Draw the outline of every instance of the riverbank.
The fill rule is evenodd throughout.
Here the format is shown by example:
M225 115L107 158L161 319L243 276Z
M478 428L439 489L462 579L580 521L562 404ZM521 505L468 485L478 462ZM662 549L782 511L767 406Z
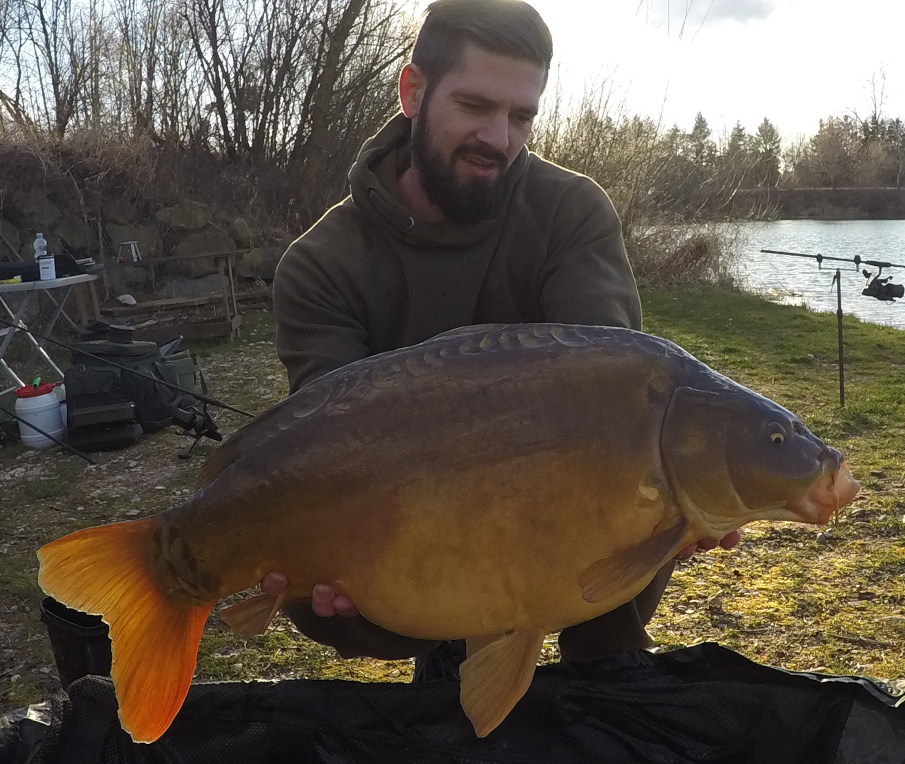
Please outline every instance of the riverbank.
M797 412L820 437L845 451L863 490L834 526L823 530L790 524L750 525L737 549L700 554L679 566L650 630L660 650L712 639L759 662L793 669L894 678L905 677L905 366L903 332L846 318L847 406L838 406L835 316L774 304L741 293L710 288L644 292L645 330L674 340L712 366ZM41 544L77 528L148 515L173 505L190 491L202 459L179 459L178 452L188 442L168 429L146 437L128 450L98 454L96 468L58 451L34 452L15 444L0 448L0 648L0 713L47 698L59 685L44 627L40 622L35 551ZM216 614L211 617L203 639L196 677L201 680L306 677L339 677L365 681L408 681L411 661L340 660L332 650L303 639L281 618L265 636L246 640L233 635ZM212 395L255 414L286 395L286 381L272 345L272 314L265 311L245 312L239 341L197 344ZM216 422L225 435L243 424L240 416L224 412ZM558 657L553 637L544 648L547 661Z
M751 216L752 212L759 216L765 213L771 218L781 219L844 220L896 220L905 219L905 188L880 187L810 188L764 188L741 189L734 194L728 210L732 217L743 219Z

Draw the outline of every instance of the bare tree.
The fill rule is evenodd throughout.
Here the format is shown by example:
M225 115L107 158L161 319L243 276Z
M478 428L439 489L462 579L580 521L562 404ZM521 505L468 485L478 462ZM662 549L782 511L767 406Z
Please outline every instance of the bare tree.
M76 111L80 95L88 80L92 62L96 58L92 49L97 40L88 16L73 8L72 0L23 0L23 32L31 48L38 89L37 100L43 108L43 118L56 136L62 138Z

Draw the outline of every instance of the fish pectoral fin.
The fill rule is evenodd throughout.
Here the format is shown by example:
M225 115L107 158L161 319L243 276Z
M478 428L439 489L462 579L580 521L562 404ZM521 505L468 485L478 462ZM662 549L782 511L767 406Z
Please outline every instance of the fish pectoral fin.
M99 614L108 625L112 648L112 675L119 707L119 716L122 726L136 742L152 742L162 735L178 712L190 687L202 633L213 604L182 605L169 599L155 584L149 565L151 537L158 521L154 517L81 530L45 545L37 552L40 562L39 583L45 592L67 606L91 614Z
M285 601L285 593L275 595L263 593L223 608L220 613L221 617L233 631L244 637L250 637L263 634Z
M534 674L545 636L545 632L514 632L493 638L473 638L466 641L469 656L460 666L461 685L460 694L461 705L473 725L478 738L486 736L502 722L528 689ZM473 647L479 648L472 652Z
M676 524L651 536L640 543L594 562L580 574L578 581L583 599L591 603L600 602L611 594L628 586L662 567L680 548L688 527L687 521L683 518Z

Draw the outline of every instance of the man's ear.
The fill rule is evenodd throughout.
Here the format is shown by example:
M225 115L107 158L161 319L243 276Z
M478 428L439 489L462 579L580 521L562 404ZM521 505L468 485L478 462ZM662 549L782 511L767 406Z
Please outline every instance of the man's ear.
M423 73L416 65L409 63L402 70L399 82L399 97L402 110L406 117L410 119L416 118L420 111L427 84L427 80Z

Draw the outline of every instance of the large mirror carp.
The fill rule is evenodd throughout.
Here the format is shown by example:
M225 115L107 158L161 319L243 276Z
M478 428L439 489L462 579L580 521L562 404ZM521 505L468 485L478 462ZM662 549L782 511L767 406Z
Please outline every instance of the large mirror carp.
M370 357L320 377L246 425L213 452L201 470L201 487L185 503L155 516L78 531L40 548L40 586L69 607L103 616L112 638L114 680L122 725L136 741L154 741L167 729L188 692L205 621L220 598L254 587L270 570L289 576L288 600L310 597L315 583L330 583L374 623L403 635L427 639L466 638L469 656L461 668L461 702L478 735L486 735L503 720L531 683L544 635L605 613L634 597L679 549L700 538L718 538L755 519L823 524L859 490L839 451L825 445L788 410L721 375L668 341L633 330L551 324L479 325L448 332L418 345ZM262 593L224 611L224 618L245 633L262 632L283 601Z

